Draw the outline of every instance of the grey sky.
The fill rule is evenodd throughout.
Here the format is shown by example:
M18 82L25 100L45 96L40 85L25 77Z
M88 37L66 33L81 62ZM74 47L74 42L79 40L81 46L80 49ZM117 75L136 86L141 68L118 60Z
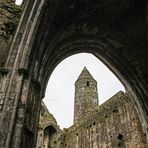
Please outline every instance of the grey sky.
M47 85L46 95L44 101L47 106L49 110L55 117L57 121L61 128L70 127L68 126L72 125L73 120L74 100L74 84L85 65L87 68L98 83L99 104L101 104L112 96L120 90L124 90L124 88L120 82L108 68L94 56L90 54L82 53L84 54L80 54L74 55L62 61L56 68L53 72L49 80L48 87Z
M16 0L16 4L19 5L21 4L23 0Z

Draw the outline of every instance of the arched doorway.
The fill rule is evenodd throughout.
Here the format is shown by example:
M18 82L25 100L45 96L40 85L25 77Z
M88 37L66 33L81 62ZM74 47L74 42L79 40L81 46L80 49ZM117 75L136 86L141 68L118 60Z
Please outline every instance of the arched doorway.
M53 127L49 126L44 129L44 134L43 147L46 148L51 148L51 140L53 136L56 131Z

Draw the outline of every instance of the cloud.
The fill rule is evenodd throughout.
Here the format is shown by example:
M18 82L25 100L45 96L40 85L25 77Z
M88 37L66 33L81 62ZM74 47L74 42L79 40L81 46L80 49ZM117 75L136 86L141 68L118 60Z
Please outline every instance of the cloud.
M23 0L16 0L16 2L14 2L18 5L21 5Z

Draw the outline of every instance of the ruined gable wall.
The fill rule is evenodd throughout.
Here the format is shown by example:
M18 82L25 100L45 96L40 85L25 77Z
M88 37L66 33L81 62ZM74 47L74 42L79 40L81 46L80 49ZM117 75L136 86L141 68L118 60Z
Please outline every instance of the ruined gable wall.
M140 122L137 115L133 105L127 95L122 92L120 92L114 96L106 102L99 107L100 108L85 118L77 124L69 128L66 134L65 143L65 147L72 148L81 148L79 147L86 148L113 148L120 147L135 148L133 147L140 148L144 148L145 146L145 138L141 128Z
M58 143L54 143L55 139L57 142L57 140L61 134L61 131L58 125L57 126L57 122L53 115L49 112L43 101L41 102L40 117L40 118L38 130L38 135L36 148L44 148L48 147L49 142L51 147L53 145L55 144L57 146ZM52 128L56 130L54 131L49 130L52 129ZM51 129L48 130L47 128L49 127Z

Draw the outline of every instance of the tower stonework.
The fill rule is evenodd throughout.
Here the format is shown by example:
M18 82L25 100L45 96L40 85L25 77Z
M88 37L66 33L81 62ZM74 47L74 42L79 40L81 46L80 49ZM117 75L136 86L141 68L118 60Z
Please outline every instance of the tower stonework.
M87 113L88 113L97 108L99 104L98 101L98 97L97 84L96 80L95 80L87 69L85 66L78 78L76 82L75 83L75 88L74 109L74 123L75 123L81 119L83 117L87 115Z

